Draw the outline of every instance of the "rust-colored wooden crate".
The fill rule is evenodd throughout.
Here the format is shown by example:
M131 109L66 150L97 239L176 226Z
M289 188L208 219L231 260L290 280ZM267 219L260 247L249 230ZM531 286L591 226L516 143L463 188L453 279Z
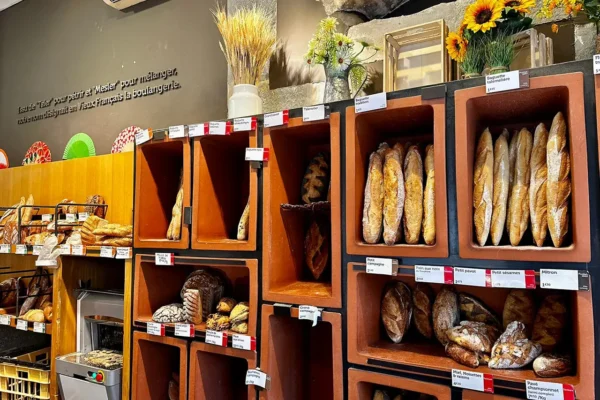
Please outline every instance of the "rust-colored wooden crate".
M263 298L268 301L283 302L298 304L309 304L322 307L341 307L341 256L340 134L340 113L332 113L328 120L304 123L301 118L292 118L286 126L264 129L264 147L270 150L270 160L264 165L263 197L264 201L263 214ZM293 210L282 211L281 204L301 204L301 186L306 167L313 156L324 151L330 152L331 201L330 220L330 273L326 270L318 281L313 279L304 260L304 241L311 213Z
M386 109L356 115L354 107L348 107L346 114L346 226L347 250L349 254L391 257L448 257L448 240L446 186L446 166L445 99L423 100L420 96L389 100ZM400 243L389 246L382 242L378 244L364 243L362 221L364 202L364 194L370 154L376 150L379 144L384 141L391 145L398 143L405 144L409 142L422 145L433 143L434 147L435 188L436 240L435 245L425 245L423 241L415 245ZM425 148L420 146L422 153Z
M271 388L260 392L260 400L278 400L321 399L340 400L344 398L342 359L342 326L341 315L337 313L323 312L322 318L314 328L311 321L298 320L298 307L291 308L291 316L276 315L272 305L263 305L261 319L261 370L271 377Z
M365 371L353 368L348 369L348 388L349 400L372 400L376 389L387 388L402 390L406 390L418 393L434 396L436 400L451 400L451 392L450 387L426 382L379 373Z
M185 249L189 248L189 227L182 219L180 240L167 240L167 233L180 184L180 177L183 172L183 202L182 215L186 207L190 207L191 191L191 167L189 138L171 139L167 137L163 140L151 141L136 147L135 192L134 246L140 248L156 248Z
M208 135L194 138L194 154L192 248L202 250L256 251L257 201L258 182L256 169L252 169L245 160L245 148L257 146L257 129L249 131L234 132L229 135ZM249 229L247 240L237 240L237 228L244 209L249 201Z
M530 78L530 88L520 90L486 95L486 87L482 86L455 91L456 183L458 224L459 232L459 254L461 258L494 259L518 261L565 262L589 262L591 258L589 196L587 161L587 150L582 73L567 74ZM536 126L542 121L550 131L552 120L559 110L563 113L567 123L572 188L570 202L569 232L565 240L565 247L553 248L549 233L544 247L535 247L530 230L525 233L519 246L512 247L505 236L499 246L492 246L490 238L486 246L479 246L474 237L473 212L473 176L475 151L479 137L487 126L495 137L505 128L510 131L525 127L533 134Z

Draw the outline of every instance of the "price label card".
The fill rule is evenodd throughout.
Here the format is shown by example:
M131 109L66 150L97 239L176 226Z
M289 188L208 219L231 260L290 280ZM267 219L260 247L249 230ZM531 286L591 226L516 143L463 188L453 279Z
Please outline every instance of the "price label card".
M313 322L312 327L316 326L319 318L321 317L321 310L314 306L300 305L299 308L299 313L298 320L308 320Z
M42 218L42 222L52 222L53 218L53 215L51 214L44 214L40 217Z
M577 270L564 270L542 269L540 271L540 287L546 289L575 290L584 290L589 291L589 274L587 271Z
M77 215L74 213L67 213L65 218L67 223L75 223L77 220Z
M0 315L0 325L10 326L11 321L11 317L8 315Z
M19 244L15 246L15 254L22 255L26 255L27 253L27 246L25 245Z
M34 322L33 325L33 332L45 334L46 332L46 324L44 323L38 322Z
M526 380L526 397L530 400L575 400L575 392L573 386L569 384L564 384L541 381Z
M115 248L111 246L102 246L100 249L100 257L107 258L114 258L115 254L114 252Z
M236 132L244 131L255 130L257 126L257 121L255 117L249 117L245 118L237 118L233 120L233 131Z
M165 325L158 323L152 322L148 322L147 325L147 334L157 336L165 336Z
M176 126L170 126L169 129L169 138L184 138L185 136L185 126L183 125L180 125Z
M511 71L504 73L488 75L486 77L486 94L501 92L505 91L525 88L529 87L529 70L521 71L517 70L515 71Z
M116 259L130 259L131 257L131 248L129 247L117 247L116 250Z
M289 110L283 110L283 111L265 114L264 115L264 127L271 127L280 126L288 123L289 119Z
M147 130L142 130L135 133L135 139L136 145L140 145L149 141L152 137L152 130L150 129L145 129Z
M18 330L27 331L28 329L28 321L20 319L17 319L16 324L16 329Z
M71 246L67 244L63 244L59 246L60 252L60 254L65 255L70 255L71 253Z
M74 255L78 256L82 256L86 255L86 247L83 245L71 245L71 254Z
M453 268L449 266L435 266L419 265L415 265L415 281L418 282L439 283L442 284L454 284L454 275Z
M1 244L0 247L0 254L9 254L11 251L11 245L9 244Z
M470 268L454 267L454 284L460 285L473 286L477 286L482 287L491 286L491 279L489 278L490 274L489 275L490 270ZM490 283L488 285L488 279Z
M489 393L494 393L494 389L493 378L491 374L486 374L462 370L452 369L452 386L467 389Z
M366 257L366 272L372 274L388 275L389 276L396 275L397 260L388 259L382 258L378 258Z
M536 288L535 271L531 270L491 270L491 281L492 287L499 288L513 288L534 289Z
M41 249L44 247L41 245L34 245L32 249L32 254L35 255L39 255L41 253Z
M270 160L269 159L269 149L267 148L246 148L245 157L245 161L258 161L262 162Z
M155 253L155 263L156 265L169 266L173 266L174 264L174 254L172 253Z
M267 382L271 380L267 375L267 374L263 372L258 369L252 369L247 371L245 382L246 385L252 385L260 387L266 390L267 386Z
M227 334L224 332L220 332L212 330L207 330L206 332L205 339L205 343L219 346L223 347L227 347Z
M306 122L322 120L326 118L325 106L323 104L319 105L306 107L303 107L303 122Z
M593 69L595 75L600 74L600 54L597 54L593 56Z
M194 337L195 335L195 326L192 324L184 324L178 323L176 324L175 325L175 336L186 337Z
M229 135L230 131L231 125L226 122L211 122L209 123L209 127L208 134L211 135Z
M238 349L244 350L255 351L256 349L256 338L246 335L234 334L232 336L232 347Z
M381 109L387 108L387 96L385 92L384 92L362 97L355 98L355 112L359 113Z
M85 222L89 216L90 215L86 212L83 212L78 214L78 221L81 222Z
M188 126L188 133L189 137L192 137L201 136L205 134L205 124L193 124Z

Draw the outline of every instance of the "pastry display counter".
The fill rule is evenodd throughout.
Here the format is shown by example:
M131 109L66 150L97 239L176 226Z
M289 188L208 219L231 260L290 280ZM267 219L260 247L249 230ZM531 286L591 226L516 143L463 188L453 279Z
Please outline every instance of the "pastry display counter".
M353 368L348 369L348 388L349 400L373 400L377 390L387 393L390 399L395 398L391 393L397 393L401 396L407 396L414 395L411 398L427 400L451 400L450 388L441 385L378 373L365 371Z

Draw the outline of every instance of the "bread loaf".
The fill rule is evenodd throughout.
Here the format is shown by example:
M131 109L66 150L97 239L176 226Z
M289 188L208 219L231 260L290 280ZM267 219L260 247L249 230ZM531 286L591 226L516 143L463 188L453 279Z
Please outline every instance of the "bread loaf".
M447 330L448 340L455 343L468 350L477 352L490 353L494 344L496 341L500 333L497 328L480 322L466 321L461 321L459 326L456 326Z
M374 397L373 395L373 400L390 400L390 397L388 393L382 390L375 390Z
M446 345L448 343L447 330L457 325L458 325L460 315L458 297L453 287L449 286L443 286L437 295L433 305L433 327L435 335L438 340L442 345Z
M247 334L248 332L248 324L245 320L241 322L235 322L237 323L232 322L231 325L230 330L239 333L243 334Z
M46 304L43 309L43 313L45 318L48 322L52 322L53 318L53 308L52 303L46 303Z
M538 247L543 246L547 232L547 195L546 191L547 181L547 167L546 160L548 133L543 123L540 123L536 128L534 135L533 145L530 164L530 177L529 200L529 205L531 221L531 230L534 241Z
M31 207L21 208L21 224L24 225L29 224L34 214L34 208ZM31 206L34 204L34 200L33 195L30 194L26 201L25 205L27 206Z
M492 213L491 228L490 228L492 244L496 246L500 243L505 229L506 218L508 197L509 175L509 156L508 131L505 129L501 135L496 140L494 148L493 190Z
M59 204L63 204L61 207L60 211L64 214L76 214L78 210L77 206L70 205L68 204L72 204L76 203L72 200L66 199L61 200Z
M511 138L509 146L509 176L508 199L507 212L506 227L506 231L510 236L510 225L512 189L514 185L514 179L516 158L517 148L517 144L518 132L519 131L515 130Z
M511 195L510 228L509 238L512 246L518 246L529 224L529 194L530 172L530 162L532 146L532 135L525 127L518 133L515 167L514 182Z
M417 146L411 146L407 151L406 157L404 163L405 193L404 220L404 233L406 244L418 244L421 233L421 229L423 220L423 197L424 193L423 186L423 163Z
M179 303L173 303L159 308L153 315L152 318L153 321L161 323L175 323L182 322L186 321L186 317L183 309L183 305Z
M375 244L380 240L382 228L384 192L383 185L383 159L378 152L374 152L370 155L367 181L365 186L364 203L362 224L363 226L363 238L367 244Z
M402 282L393 282L386 287L381 306L381 317L388 336L394 343L400 343L407 332L410 324L412 313L412 302L410 288Z
M432 289L427 283L418 283L412 294L414 318L415 325L418 331L426 338L431 339L433 335L432 318L432 306L434 299L434 294Z
M41 288L39 286L35 286L33 290L28 291L28 296L24 302L23 303L20 309L19 314L20 317L24 315L29 311L35 306L37 299L37 295L41 293L40 292Z
M190 289L185 291L183 302L183 311L185 315L185 318L189 323L197 325L202 323L203 320L202 315L202 299L199 290L194 289Z
M454 343L450 342L445 345L445 351L448 356L460 364L473 368L477 368L479 365L479 357L477 353L473 351L464 348Z
M209 315L206 321L206 328L211 330L220 331L226 330L230 328L231 324L229 316L217 313Z
M474 170L474 183L473 196L474 218L475 231L477 240L480 246L484 246L487 240L490 231L493 205L493 175L494 161L492 139L489 129L485 129L479 140L476 152Z
M174 380L170 380L168 386L168 400L178 400L180 399L179 390L179 383Z
M96 241L96 237L93 233L94 230L105 226L109 223L106 220L94 215L87 217L80 231L83 245L93 245Z
M426 181L424 196L423 211L423 237L426 244L431 245L435 244L436 236L436 231L435 220L436 216L435 211L435 178L434 155L434 146L431 144L426 147L424 165L425 169Z
M550 352L555 349L558 344L562 341L567 320L567 298L561 294L551 294L544 298L536 315L533 327L532 339L540 344L545 352Z
M506 331L502 334L493 347L490 360L488 366L493 369L514 369L524 367L533 361L541 352L541 346L537 343L526 338L525 333L525 326L517 320L508 325Z
M500 321L496 315L480 300L474 296L464 293L460 293L459 298L460 316L462 320L485 323L486 324L497 328L501 327Z
M38 309L33 309L21 316L21 320L22 319L32 322L37 322L42 323L46 321L43 311Z
M180 240L181 236L182 213L183 211L183 185L182 183L176 197L176 201L172 209L172 217L168 228L167 235L167 240Z
M503 312L503 326L505 330L511 322L516 321L523 323L525 327L526 336L530 337L532 332L535 315L535 302L533 292L525 289L512 289L509 293L505 301Z
M217 305L216 310L221 313L225 314L229 314L233 309L237 303L235 299L226 297L220 299Z
M385 153L383 170L384 188L383 223L383 236L385 244L392 245L400 239L398 234L404 207L405 196L404 177L402 169L403 168L400 159L400 152L395 147Z
M310 161L303 178L301 192L301 199L304 204L309 204L320 201L325 201L330 180L329 154L323 153L319 153Z
M230 311L230 319L233 324L237 324L248 320L249 316L249 306L248 302L240 302Z
M242 215L239 222L237 232L237 240L247 240L248 238L249 216L249 205L250 207L249 200L248 201L245 207Z
M126 247L132 247L132 237L113 237L103 236L101 237L97 237L96 240L95 245L100 246L105 246Z
M410 146L407 144L404 145L400 143L396 143L393 147L394 150L398 151L401 169L402 171L403 179L404 181L404 162L406 154L406 151ZM401 218L397 233L397 243L402 241L403 237L404 229L403 218ZM404 199L406 198L405 187L403 183L404 191ZM404 208L403 212L404 214ZM403 206L404 207L404 203Z
M571 192L570 163L570 159L567 142L566 123L561 111L554 117L548 137L547 150L547 184L546 188L547 198L547 212L548 226L553 243L555 247L560 247L563 243L564 237L568 231L568 205Z
M105 211L106 207L90 206L84 207L84 211L88 213L88 215L95 215L101 218L105 218ZM105 203L103 196L99 195L90 195L86 200L86 204L91 204L104 205Z
M214 311L218 302L223 296L225 289L225 285L223 279L218 275L203 269L192 272L189 276L184 284L180 294L183 300L185 293L185 291L189 289L195 289L200 291L202 303L202 312L203 320L207 319L208 315Z
M329 222L323 218L318 220L314 218L311 223L307 232L304 243L304 247L305 261L313 277L318 281L328 264L330 247L329 234L330 231Z
M132 225L111 224L107 224L93 230L93 234L98 236L121 237L127 237L132 235L132 231L133 229Z
M570 356L546 353L543 353L533 361L533 368L536 375L543 378L554 378L564 376L571 373L572 369L572 361Z

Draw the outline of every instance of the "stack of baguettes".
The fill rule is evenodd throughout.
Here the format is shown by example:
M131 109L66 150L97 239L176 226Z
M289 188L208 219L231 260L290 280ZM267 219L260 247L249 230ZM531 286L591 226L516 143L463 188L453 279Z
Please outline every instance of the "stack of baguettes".
M363 238L366 243L373 244L380 242L382 235L385 245L393 245L400 242L404 232L404 239L407 244L418 244L422 234L425 244L430 245L435 244L436 231L435 226L435 203L434 148L431 144L426 147L424 164L418 146L414 145L410 146L397 143L391 148L386 142L380 144L378 150L372 153L369 158L368 175L364 194L363 223Z
M505 129L492 146L491 132L487 128L480 137L475 155L473 200L475 233L479 246L485 246L489 235L494 246L499 244L506 230L511 246L518 246L526 230L530 226L534 243L539 247L543 246L548 230L555 247L560 247L568 230L568 204L571 191L570 168L570 159L567 142L567 130L564 115L560 112L554 118L549 133L542 122L536 127L534 135L525 128L514 132L509 145L509 132Z

